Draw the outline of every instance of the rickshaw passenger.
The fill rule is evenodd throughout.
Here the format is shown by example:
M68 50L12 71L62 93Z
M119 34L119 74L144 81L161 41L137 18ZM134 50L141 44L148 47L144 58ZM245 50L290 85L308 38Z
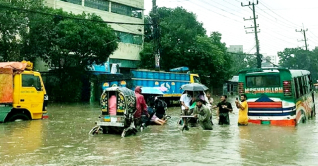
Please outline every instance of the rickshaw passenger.
M154 104L156 112L156 116L160 119L163 119L165 117L167 108L167 104L166 102L162 100L157 97L155 97L155 104Z
M159 119L156 115L155 113L151 118L150 121L160 125L162 125L166 123L166 120Z
M136 111L134 115L135 121L135 126L140 126L141 124L141 118L142 112L145 116L146 114L149 119L150 115L148 114L147 107L144 97L141 93L141 87L137 86L135 89L136 103Z
M192 113L190 109L189 110L190 106L190 105L192 101L193 92L191 91L185 91L185 93L181 96L180 101L181 103L182 115L190 115ZM189 130L188 125L187 127L188 123L188 122L187 118L182 118L183 122L184 122L184 126L182 127L186 130Z
M117 104L117 100L116 95L111 95L111 97L109 99L108 103L109 111L109 115L116 115Z

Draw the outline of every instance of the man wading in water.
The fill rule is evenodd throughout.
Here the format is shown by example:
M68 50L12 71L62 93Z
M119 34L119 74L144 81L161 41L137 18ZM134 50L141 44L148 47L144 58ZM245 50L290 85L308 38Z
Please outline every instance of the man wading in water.
M199 99L196 100L196 106L193 113L194 117L198 119L200 125L203 129L204 130L212 130L212 123L210 119L211 117L210 109L207 106L203 105L204 101L204 100L199 98Z
M242 94L240 95L241 103L238 101L238 98L235 102L238 109L239 107L239 112L238 125L241 126L247 126L248 124L248 105L246 99L247 101L247 98L245 94Z
M221 101L222 102L218 103L217 108L217 115L219 118L219 125L223 125L224 124L229 125L230 123L229 116L229 112L232 112L232 107L230 103L225 100L227 100L227 96L226 95L222 95L221 97Z

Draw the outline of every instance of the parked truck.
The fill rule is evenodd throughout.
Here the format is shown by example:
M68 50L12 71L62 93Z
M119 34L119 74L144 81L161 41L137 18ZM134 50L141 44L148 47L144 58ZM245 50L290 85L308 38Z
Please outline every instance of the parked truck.
M196 74L184 73L189 70L188 69L187 67L181 67L179 68L171 69L170 72L159 71L142 69L137 69L131 70L131 78L130 80L122 81L116 81L106 82L102 85L103 89L113 86L118 86L125 87L126 85L133 90L136 86L147 87L165 87L163 88L167 90L163 92L163 98L165 101L178 100L181 96L183 91L180 88L182 85L190 83L200 83L200 79L198 74Z
M0 122L5 122L18 120L26 120L48 118L47 111L47 104L48 98L42 79L40 72L33 71L33 63L26 61L20 62L0 62Z

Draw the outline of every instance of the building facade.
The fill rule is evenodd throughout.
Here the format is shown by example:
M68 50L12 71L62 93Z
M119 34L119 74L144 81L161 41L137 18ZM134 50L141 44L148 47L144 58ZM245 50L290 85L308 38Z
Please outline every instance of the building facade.
M122 22L142 24L144 23L144 13L143 15L144 7L144 0L46 0L45 3L46 6L56 9L62 8L65 12L71 12L75 14L90 13L94 13L100 16L104 21L115 22ZM144 25L128 25L120 24L108 23L114 30L120 40L117 50L111 55L109 59L109 63L117 63L120 68L136 68L137 64L140 59L139 54L143 47L143 43Z
M227 51L233 53L243 53L243 45L231 45L229 46Z
M269 61L271 64L278 65L279 61L278 56L276 55L268 55L265 53L261 54L263 55L263 61Z

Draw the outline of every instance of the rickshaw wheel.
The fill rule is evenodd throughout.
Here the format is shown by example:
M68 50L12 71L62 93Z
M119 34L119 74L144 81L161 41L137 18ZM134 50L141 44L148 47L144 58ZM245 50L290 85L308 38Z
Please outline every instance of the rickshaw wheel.
M126 135L127 131L125 130L124 129L121 135L121 136L123 139Z
M90 131L89 134L93 135L98 134L99 130L103 130L98 126L93 127Z

